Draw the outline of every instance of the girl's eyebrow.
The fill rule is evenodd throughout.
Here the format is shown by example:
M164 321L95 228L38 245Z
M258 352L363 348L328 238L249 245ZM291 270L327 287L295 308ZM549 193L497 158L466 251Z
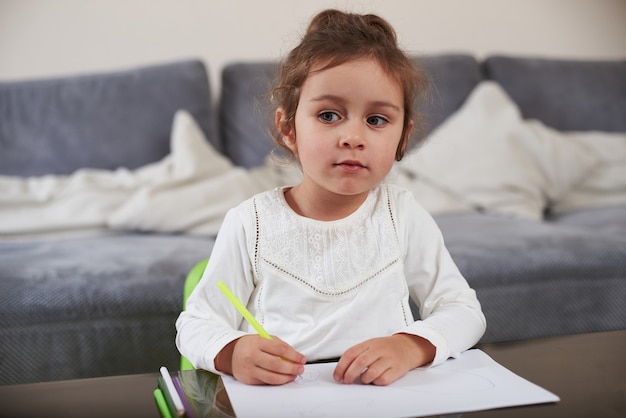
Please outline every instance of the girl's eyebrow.
M340 96L329 94L322 94L324 95L317 96L310 99L311 102L331 101L343 105L348 101ZM399 112L401 109L400 107L390 102L386 101L374 101L369 104L376 107L387 107Z

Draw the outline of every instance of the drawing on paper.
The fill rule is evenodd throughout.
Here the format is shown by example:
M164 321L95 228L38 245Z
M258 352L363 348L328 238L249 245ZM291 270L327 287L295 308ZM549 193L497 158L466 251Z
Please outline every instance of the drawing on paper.
M320 372L319 370L305 369L304 373L298 376L294 381L294 383L302 385L310 385L319 383Z

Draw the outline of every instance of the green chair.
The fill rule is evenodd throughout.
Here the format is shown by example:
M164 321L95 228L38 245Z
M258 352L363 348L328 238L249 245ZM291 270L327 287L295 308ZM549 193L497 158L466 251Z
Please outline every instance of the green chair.
M188 298L200 280L208 262L208 258L197 263L189 272L185 280L183 292L183 310L186 310L186 303ZM160 414L162 418L174 418L174 416L170 410L164 394L159 387L154 389L153 394L154 399ZM195 368L188 359L181 355L180 370L192 370Z
M184 284L183 299L183 310L187 309L186 308L186 303L188 298L200 280L203 274L205 269L208 262L208 258L197 263L190 271L187 276ZM194 368L190 361L181 355L181 359L180 370L193 370Z

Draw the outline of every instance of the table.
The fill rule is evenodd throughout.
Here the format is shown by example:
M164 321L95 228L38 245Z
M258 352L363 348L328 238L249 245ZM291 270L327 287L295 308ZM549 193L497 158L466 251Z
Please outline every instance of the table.
M558 404L536 405L462 414L462 417L588 417L626 417L626 330L609 332L554 337L532 340L478 345L480 348L501 364L523 377L557 394L562 399ZM159 417L152 395L159 375L155 373L6 386L0 386L0 417L32 417Z
M478 345L495 360L515 373L558 395L562 400L556 404L540 405L463 414L463 417L487 417L491 418L500 417L512 418L517 417L626 417L626 330L610 332L574 335L532 340Z

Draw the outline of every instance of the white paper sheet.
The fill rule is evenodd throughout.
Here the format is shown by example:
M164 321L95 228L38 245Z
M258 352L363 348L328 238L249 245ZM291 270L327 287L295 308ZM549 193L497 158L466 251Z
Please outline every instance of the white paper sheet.
M276 417L412 417L458 413L505 407L559 401L559 397L509 371L480 350L474 349L464 353L457 359L452 359L438 366L425 370L413 370L401 379L388 386L380 386L356 384L351 385L339 384L331 377L336 363L306 365L305 373L294 382L281 386L253 386L243 384L229 377L223 377L224 384L237 417Z

